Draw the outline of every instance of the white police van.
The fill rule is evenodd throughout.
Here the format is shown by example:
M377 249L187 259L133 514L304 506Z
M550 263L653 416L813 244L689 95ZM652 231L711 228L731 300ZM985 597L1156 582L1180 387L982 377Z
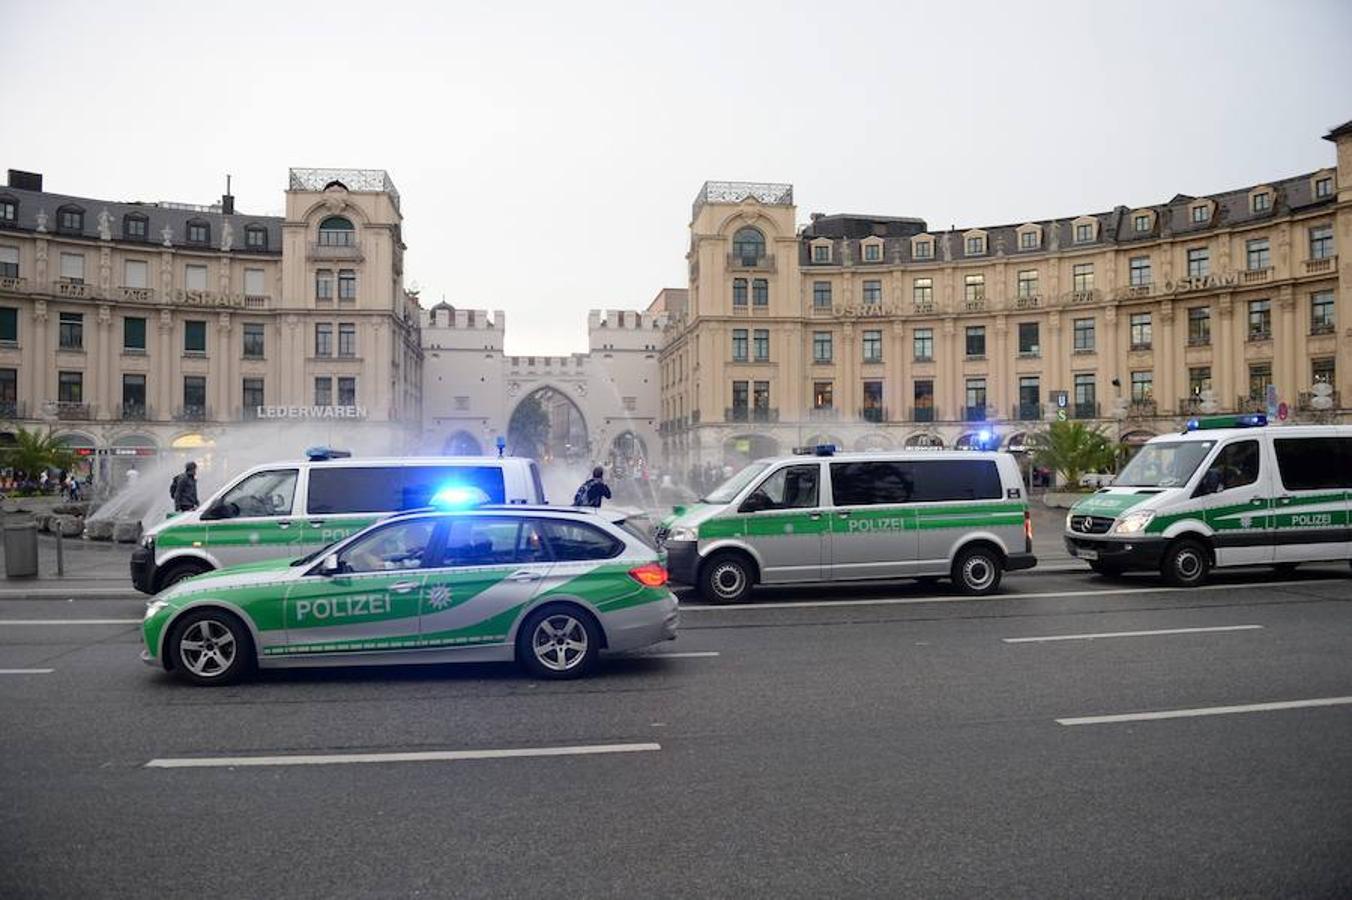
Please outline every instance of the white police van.
M1132 570L1158 570L1168 582L1180 586L1200 585L1215 567L1270 565L1286 571L1303 562L1352 560L1352 426L1298 425L1269 427L1263 414L1191 419L1182 433L1162 435L1149 440L1109 487L1100 490L1077 503L1066 516L1064 537L1067 550L1105 576Z

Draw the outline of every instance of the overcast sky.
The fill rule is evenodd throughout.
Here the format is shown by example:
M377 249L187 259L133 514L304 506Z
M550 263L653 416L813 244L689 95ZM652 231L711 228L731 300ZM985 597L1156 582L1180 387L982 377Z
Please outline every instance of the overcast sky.
M641 308L664 286L684 286L690 204L704 179L792 182L801 222L813 211L919 216L935 227L999 224L1163 201L1174 195L1235 188L1332 164L1334 147L1319 137L1352 113L1352 4L1344 0L1279 2L961 3L541 3L169 3L0 0L0 166L43 171L48 190L106 199L215 201L230 171L241 211L280 214L289 165L387 168L403 197L408 284L421 287L423 302L506 310L510 353L583 351L588 308Z

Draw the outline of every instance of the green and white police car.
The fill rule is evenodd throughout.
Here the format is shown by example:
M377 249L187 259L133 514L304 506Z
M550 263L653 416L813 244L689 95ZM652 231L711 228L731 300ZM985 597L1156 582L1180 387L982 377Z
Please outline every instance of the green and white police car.
M949 577L961 592L979 596L997 591L1004 571L1034 567L1027 500L1016 461L1007 453L926 450L837 454L833 446L823 445L792 456L754 461L707 496L660 524L657 535L674 581L696 586L709 602L736 602L748 598L753 585Z
M229 567L177 583L148 602L143 623L143 660L201 686L231 682L254 667L321 666L516 660L534 675L547 678L577 677L592 669L601 650L625 651L676 638L679 608L655 549L617 514L552 507L496 505L449 512L425 511L393 516L301 559L267 561Z
M1157 570L1174 586L1195 586L1204 582L1214 567L1269 565L1288 570L1303 562L1348 560L1352 555L1352 426L1268 426L1265 415L1252 414L1191 419L1182 433L1158 436L1148 441L1111 484L1075 504L1066 517L1064 537L1067 550L1101 574L1112 575L1131 570Z

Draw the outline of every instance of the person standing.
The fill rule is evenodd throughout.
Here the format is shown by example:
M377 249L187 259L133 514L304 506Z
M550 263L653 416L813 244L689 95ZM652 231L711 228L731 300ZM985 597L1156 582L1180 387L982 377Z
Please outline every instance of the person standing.
M184 472L175 477L171 485L171 493L176 513L195 509L198 505L197 481L196 477L197 465L195 461L189 461L185 466Z
M600 508L604 499L610 499L612 495L610 488L604 482L604 468L596 465L592 472L592 477L583 483L577 490L574 500L574 506Z

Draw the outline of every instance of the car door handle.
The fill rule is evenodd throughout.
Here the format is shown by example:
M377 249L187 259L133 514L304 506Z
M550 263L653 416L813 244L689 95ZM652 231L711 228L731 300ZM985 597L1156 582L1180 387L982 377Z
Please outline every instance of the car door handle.
M1278 502L1281 504L1286 505L1291 503L1293 499L1290 495L1286 496L1281 496L1277 498Z
M838 512L838 517L843 518L847 518L851 516L851 511L844 511Z
M1250 501L1251 505L1259 506L1263 505L1266 501L1261 498L1255 498Z
M540 576L535 573L527 571L519 571L508 576L508 580L520 583L525 583L537 580Z
M390 586L389 591L392 593L404 594L409 592L418 586L419 582L415 581L401 581Z
M822 514L818 513L809 513L809 519L813 521L820 520Z
M291 523L290 521L280 521L277 523L277 527L282 530L286 530L290 527Z
M312 527L319 527L325 524L326 520L322 519L313 519L308 521L308 525Z

